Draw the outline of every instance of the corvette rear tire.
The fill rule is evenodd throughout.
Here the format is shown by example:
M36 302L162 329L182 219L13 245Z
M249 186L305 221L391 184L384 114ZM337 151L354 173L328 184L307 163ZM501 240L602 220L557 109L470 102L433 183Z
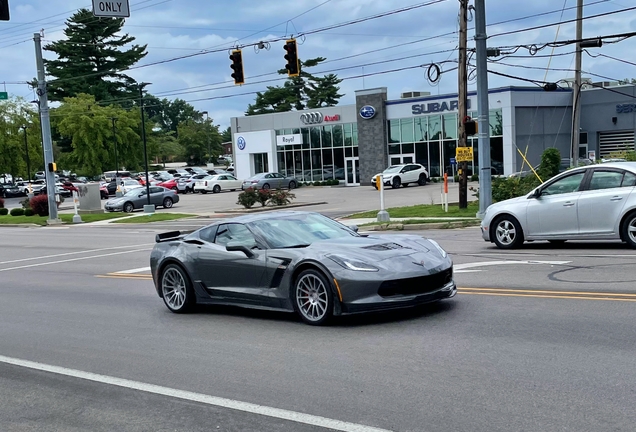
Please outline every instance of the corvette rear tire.
M159 281L163 299L165 304L170 311L174 313L185 313L191 310L195 302L195 296L191 281L183 268L175 264L169 264L162 271Z
M329 283L326 277L319 271L312 269L308 269L301 272L296 279L293 289L293 302L295 310L306 324L318 326L326 324L332 318L334 301L333 294Z

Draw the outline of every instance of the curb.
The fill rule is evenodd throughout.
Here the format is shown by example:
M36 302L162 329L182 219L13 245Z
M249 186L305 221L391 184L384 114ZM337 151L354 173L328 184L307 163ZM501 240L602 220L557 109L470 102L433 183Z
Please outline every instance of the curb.
M260 212L281 210L286 209L300 207L320 205L329 204L326 202L312 202L308 203L298 203L281 206L263 207L247 209L233 209L217 211L213 212L216 214L245 214L256 213Z
M43 228L46 227L41 225L35 224L0 224L0 228L4 227L15 228Z
M461 229L471 227L474 225L464 226L463 223L466 222L450 221L449 222L435 223L409 224L387 224L368 226L360 226L360 229L371 231L380 231L395 230L399 231L406 230L421 230L444 229Z

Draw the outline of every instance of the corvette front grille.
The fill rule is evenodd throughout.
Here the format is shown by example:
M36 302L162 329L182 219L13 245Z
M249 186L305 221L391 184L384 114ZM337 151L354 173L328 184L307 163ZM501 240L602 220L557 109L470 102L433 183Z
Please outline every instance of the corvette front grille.
M441 272L434 274L420 277L392 280L383 282L378 290L378 294L383 297L406 296L425 294L436 291L452 281L452 267Z

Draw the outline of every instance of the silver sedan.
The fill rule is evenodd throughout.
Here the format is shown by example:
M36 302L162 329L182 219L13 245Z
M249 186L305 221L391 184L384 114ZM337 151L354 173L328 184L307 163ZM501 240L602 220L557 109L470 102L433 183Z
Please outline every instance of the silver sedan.
M559 174L538 187L527 195L503 201L489 206L481 223L481 229L484 240L492 242L501 249L511 249L521 246L525 241L546 240L555 243L562 243L568 240L621 240L636 249L636 162L615 162L576 168Z
M129 191L121 197L108 200L105 205L105 210L110 212L121 211L128 213L132 213L136 209L142 209L148 202L147 191L145 187L133 189ZM179 202L179 196L176 191L157 186L150 186L150 203L156 207L161 206L168 209L173 207L173 204Z
M272 173L261 173L244 180L241 189L245 190L249 188L260 189L280 189L278 188L292 189L296 188L298 184L298 180L292 176L286 176L282 174L270 172Z

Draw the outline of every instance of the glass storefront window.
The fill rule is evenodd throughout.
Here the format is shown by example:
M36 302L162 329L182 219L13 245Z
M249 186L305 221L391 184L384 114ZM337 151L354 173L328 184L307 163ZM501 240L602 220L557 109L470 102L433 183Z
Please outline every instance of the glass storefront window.
M303 128L301 129L302 139L302 143L305 144L309 144L310 140L310 136L309 129L307 128Z
M450 162L450 158L454 158L456 156L456 152L457 142L454 140L445 140L443 143L443 149L444 155L443 162L444 164L443 168L444 172L448 172L452 176L452 168Z
M401 142L414 142L414 119L401 119L400 122L401 138Z
M400 120L396 119L397 120L390 120L389 123L389 143L399 143L401 142L400 133Z
M336 147L342 147L343 145L344 140L343 131L343 126L341 125L334 125L332 130L332 134L333 146Z
M392 144L390 145L389 146L389 154L393 155L394 154L399 154L401 153L401 149L399 144Z
M442 131L441 115L436 115L434 116L428 116L428 141L439 141Z
M326 148L332 147L332 126L328 125L330 126L325 126L323 127L322 136L322 147L328 147Z
M494 137L490 139L491 163L492 171L493 175L503 175L503 137Z
M264 173L269 171L268 154L266 153L259 153L253 155L254 164L255 170L255 174Z
M353 136L352 125L350 124L345 124L343 125L344 133L344 145L347 146L351 146L353 145L353 141L352 136Z
M322 159L324 174L324 178L325 180L329 179L333 179L335 167L334 166L332 153L332 149L322 149Z
M353 145L356 146L358 145L358 134L357 123L353 123L352 126L352 131Z
M277 155L278 172L284 175L287 173L285 164L286 162L285 157L285 153L283 152L278 152Z
M334 148L333 153L333 162L335 170L334 171L335 178L338 180L345 180L345 173L344 169L345 165L344 156L344 150L341 148Z
M456 114L446 114L443 116L444 130L444 139L457 139L458 133L458 123Z
M346 147L345 150L345 157L352 157L353 155L353 151L352 147Z
M503 136L502 112L501 108L494 110L490 110L489 114L489 118L490 130L491 136Z
M427 140L427 129L428 125L426 116L421 118L416 118L414 124L414 141L419 142Z
M430 171L429 173L431 177L440 177L441 173L440 166L440 144L437 142L429 142L428 146L429 150Z
M311 148L320 148L321 146L321 134L322 128L320 127L312 127L310 131Z
M414 144L412 143L408 143L410 144L402 144L402 154L410 154L414 153Z
M429 168L428 161L429 163L428 150L428 145L425 143L415 143L415 162L423 165L429 172Z
M294 153L289 151L288 151L283 155L285 155L286 167L286 174L289 175L295 176L296 174L294 168Z

